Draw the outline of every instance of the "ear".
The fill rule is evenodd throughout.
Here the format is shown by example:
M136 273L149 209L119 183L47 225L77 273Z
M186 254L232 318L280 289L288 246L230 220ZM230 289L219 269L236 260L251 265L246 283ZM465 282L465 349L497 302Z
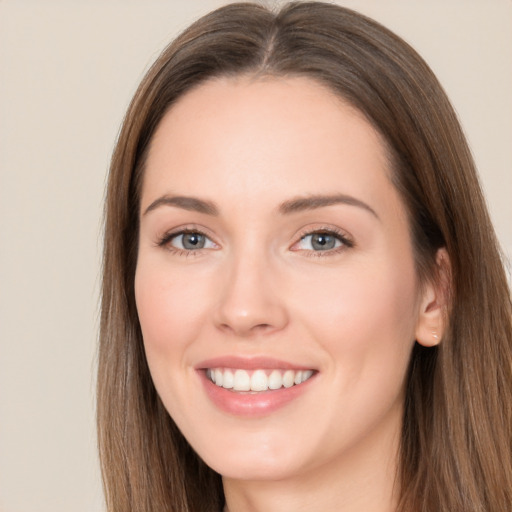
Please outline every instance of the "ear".
M423 293L420 299L420 306L416 330L416 341L420 344L426 347L431 347L439 344L443 337L447 325L448 317L448 311L450 300L451 276L451 269L449 257L446 249L440 248L436 255L436 270L430 281L426 283L423 289Z

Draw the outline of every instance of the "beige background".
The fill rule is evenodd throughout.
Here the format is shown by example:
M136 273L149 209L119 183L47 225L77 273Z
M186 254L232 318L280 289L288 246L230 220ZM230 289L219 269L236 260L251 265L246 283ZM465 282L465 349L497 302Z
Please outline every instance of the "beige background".
M98 512L103 509L95 445L94 418L94 365L97 322L101 205L108 160L125 108L143 73L165 44L196 17L224 1L88 0L0 0L0 510L4 512ZM476 158L500 240L510 256L512 252L512 8L511 0L379 1L348 0L339 2L360 10L392 28L415 46L439 75L460 116Z

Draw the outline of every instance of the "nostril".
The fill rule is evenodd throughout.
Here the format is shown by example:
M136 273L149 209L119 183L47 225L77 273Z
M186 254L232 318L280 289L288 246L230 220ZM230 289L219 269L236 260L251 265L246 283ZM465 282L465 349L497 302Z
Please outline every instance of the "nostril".
M244 325L240 323L234 325L231 323L222 323L218 325L220 329L227 332L232 332L238 335L244 335L249 336L256 333L265 333L271 331L275 329L271 324L266 323L248 324Z

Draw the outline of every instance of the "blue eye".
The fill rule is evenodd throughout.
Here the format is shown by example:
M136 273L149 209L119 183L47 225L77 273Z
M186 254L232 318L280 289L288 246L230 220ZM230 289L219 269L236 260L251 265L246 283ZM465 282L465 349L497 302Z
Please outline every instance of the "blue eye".
M215 248L217 246L207 236L199 232L182 232L170 236L164 242L179 250L192 251L203 249Z
M297 248L301 250L318 251L327 251L339 248L344 245L350 246L347 240L340 236L329 232L316 232L305 235L301 238L297 246Z

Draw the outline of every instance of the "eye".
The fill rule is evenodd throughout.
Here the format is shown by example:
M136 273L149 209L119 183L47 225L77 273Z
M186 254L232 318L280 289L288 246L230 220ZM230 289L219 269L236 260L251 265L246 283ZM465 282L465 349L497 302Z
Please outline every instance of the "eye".
M300 250L316 252L322 252L335 251L340 248L345 247L352 247L353 245L346 237L341 234L330 231L317 231L302 236L299 241L293 246L292 250Z
M327 233L313 233L302 237L299 243L299 249L307 250L324 251L333 249L338 247L342 244L340 240L335 236L331 234Z
M213 241L204 234L198 231L182 231L177 233L173 233L166 236L160 241L159 245L164 246L170 246L170 248L182 251L195 251L203 249L210 249L218 247Z

